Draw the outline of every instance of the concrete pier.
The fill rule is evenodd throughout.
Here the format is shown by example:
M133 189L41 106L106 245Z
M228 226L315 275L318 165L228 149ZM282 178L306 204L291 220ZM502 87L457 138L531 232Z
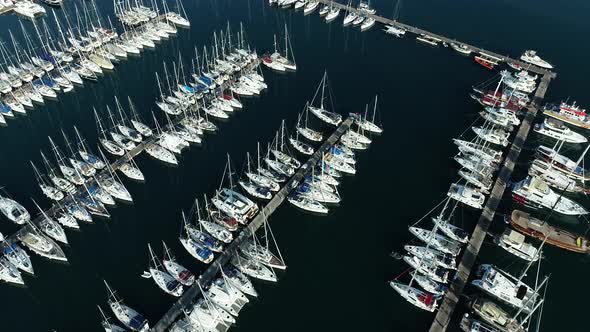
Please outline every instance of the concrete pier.
M487 233L489 227L493 221L496 210L505 191L509 180L538 110L546 92L551 79L553 76L548 73L543 76L530 105L526 107L527 112L520 126L493 187L490 195L488 199L459 264L456 275L438 310L437 314L429 330L431 332L441 332L446 330L451 322L452 316L475 262Z
M340 17L346 15L348 11L367 17L373 18L376 22L397 27L405 30L416 35L422 35L434 38L446 43L449 44L453 43L465 45L471 49L473 53L484 55L489 55L500 60L502 62L508 62L520 65L521 66L529 71L542 76L548 75L552 78L556 77L554 73L545 69L524 62L518 59L514 59L507 55L502 55L492 51L488 50L438 34L407 24L377 15L371 15L359 10L356 8L350 8L344 4L329 0L317 0L318 2L341 9Z
M235 254L242 243L251 238L253 233L263 225L266 219L282 204L289 194L304 178L311 170L312 166L317 164L320 160L323 154L349 129L353 122L352 117L349 117L340 124L335 131L297 171L261 210L247 226L243 228L239 234L225 249L223 253L219 255L199 277L198 282L203 286L209 284L219 275L220 267L228 263ZM154 326L151 331L160 332L164 332L176 321L185 309L189 309L201 292L199 286L195 284L191 288L187 289L184 293Z

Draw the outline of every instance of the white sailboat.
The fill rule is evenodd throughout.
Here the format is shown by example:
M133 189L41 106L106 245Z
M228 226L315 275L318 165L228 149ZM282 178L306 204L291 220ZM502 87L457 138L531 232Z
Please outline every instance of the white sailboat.
M169 249L165 243L166 242L162 242L163 246L164 253L164 257L162 263L167 272L179 282L185 286L190 286L194 283L195 279L195 275L188 270L177 262Z
M326 123L334 126L338 126L342 121L342 117L340 114L332 112L326 110L324 105L325 93L325 89L327 82L327 73L325 72L312 101L310 104L309 109L313 114L321 120ZM312 106L318 93L321 88L321 93L319 103L319 107Z
M145 332L149 331L149 324L145 317L130 307L129 307L123 303L122 299L119 299L106 282L105 280L104 282L108 292L108 304L116 318L127 328L133 331Z
M148 244L148 249L150 256L150 260L149 273L151 277L159 288L163 290L167 294L177 297L181 296L184 290L182 284L178 282L175 278L163 270L161 264L157 258L154 254L150 244Z

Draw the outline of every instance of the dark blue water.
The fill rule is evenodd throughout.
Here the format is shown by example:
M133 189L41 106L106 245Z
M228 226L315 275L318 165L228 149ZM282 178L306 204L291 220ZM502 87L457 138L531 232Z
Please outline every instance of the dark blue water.
M406 228L440 201L456 175L456 167L450 158L456 151L450 139L462 133L475 118L478 107L468 97L471 86L489 78L493 74L450 50L419 45L410 37L399 41L382 33L379 27L365 33L342 27L338 20L327 26L318 16L271 8L262 0L238 1L194 1L184 3L192 24L191 30L180 30L178 37L123 63L96 84L88 84L13 121L0 130L1 186L33 212L31 197L48 207L36 185L27 161L40 162L39 150L49 151L48 134L61 144L60 128L72 135L75 124L92 145L98 139L91 108L105 113L105 106L114 104L114 96L131 97L144 117L156 110L155 71L162 72L162 62L170 63L181 53L185 60L192 56L194 47L211 43L213 31L225 28L228 21L234 30L243 21L248 41L262 53L272 49L273 33L280 33L287 22L299 71L283 76L264 71L270 89L259 98L245 100L245 111L236 113L215 136L207 136L202 147L193 147L182 155L179 168L166 167L141 154L136 160L148 180L143 184L124 181L135 200L132 205L119 204L112 212L112 219L82 226L81 232L68 232L70 246L65 249L70 264L60 265L32 256L36 277L27 276L25 289L0 284L2 331L100 331L97 304L107 305L102 279L108 280L130 306L145 314L153 324L174 302L150 281L139 277L148 264L147 243L151 243L159 254L164 239L183 264L197 273L205 267L190 257L177 241L181 209L188 211L195 197L212 193L221 180L227 152L231 155L235 169L242 170L246 150L255 153L256 143L270 141L283 118L292 128L306 101L312 98L324 70L328 72L336 110L343 114L361 110L378 93L380 114L386 132L358 159L356 177L346 178L340 191L344 202L327 217L310 217L285 204L269 219L289 268L277 284L255 283L261 295L243 310L234 331L424 331L429 325L434 315L418 311L395 294L386 282L407 268L388 256L391 250L398 250L411 238ZM402 21L513 56L529 48L538 49L542 56L557 65L558 75L548 91L548 99L556 101L571 96L584 106L589 104L585 74L589 72L585 56L590 48L584 37L590 33L587 17L590 5L583 1L556 2L544 1L420 1L404 1L400 14ZM552 275L541 331L586 331L583 301L589 294L585 286L588 258L548 248L542 270ZM522 265L500 250L484 244L481 259L518 272ZM18 20L10 14L0 17L3 39L7 28L18 29ZM461 222L471 231L478 214L464 209ZM384 15L393 14L394 2L378 0L374 5ZM103 14L112 14L112 2L99 0L99 8ZM3 219L0 229L6 235L17 227Z

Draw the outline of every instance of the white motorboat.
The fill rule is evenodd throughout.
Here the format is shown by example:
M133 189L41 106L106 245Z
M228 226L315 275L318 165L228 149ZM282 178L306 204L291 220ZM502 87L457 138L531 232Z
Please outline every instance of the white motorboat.
M525 179L515 184L512 189L512 195L514 200L519 203L525 205L535 208L546 208L565 215L583 215L588 214L588 211L581 205L568 198L564 197L550 189L546 183L540 178L536 176L527 176Z
M391 25L387 25L385 29L384 30L385 33L393 35L399 38L401 38L405 35L406 31L405 29L401 28Z
M533 64L542 68L548 69L552 69L553 65L544 60L537 55L536 51L532 50L526 50L522 56L520 58L522 61Z
M500 247L504 249L517 257L530 262L532 261L536 261L540 258L540 254L539 250L530 243L525 242L525 235L511 229L506 229L503 233L495 237L494 242Z
M588 142L587 138L580 134L571 130L567 127L560 121L553 120L546 118L543 123L535 124L533 130L538 133L545 136L558 140L562 140L569 143L579 144L580 143L586 143Z

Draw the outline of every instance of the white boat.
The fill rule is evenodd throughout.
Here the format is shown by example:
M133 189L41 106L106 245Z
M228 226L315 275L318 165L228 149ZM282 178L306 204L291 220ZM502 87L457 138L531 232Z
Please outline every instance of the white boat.
M451 255L447 253L444 253L432 248L421 246L405 245L404 249L413 256L419 259L424 259L432 262L436 265L442 268L446 269L457 270L457 265L456 258Z
M236 267L243 273L251 277L258 279L268 281L275 282L277 281L277 277L275 273L272 269L265 266L261 263L254 259L249 259L242 256L238 254L232 258L232 264Z
M415 270L410 273L414 281L420 285L425 291L437 296L444 295L448 289L448 287L437 282L422 274Z
M142 182L146 180L143 174L139 168L135 165L133 161L130 157L130 162L123 163L118 169L120 171L126 176L131 179Z
M483 127L472 127L472 129L476 134L480 138L485 141L490 143L506 147L510 143L508 139L511 133L499 128L495 128L492 126L491 128Z
M29 223L30 231L25 232L16 234L21 243L32 251L41 256L50 259L60 261L67 261L67 258L61 248L52 240L48 237L42 234L33 224Z
M547 104L543 109L543 113L546 115L574 126L586 129L590 129L590 118L589 120L585 109L581 108L575 101L571 105L565 102L561 102L559 106Z
M126 330L117 325L116 325L110 321L110 317L109 317L105 314L100 306L97 306L99 310L100 314L102 318L101 325L105 331L106 332L125 332Z
M124 304L122 300L117 298L117 297L106 282L104 281L108 291L108 304L116 318L127 328L133 331L145 332L149 331L149 324L146 318L133 309Z
M472 142L467 141L458 139L452 139L456 146L457 145L459 149L462 153L471 154L475 155L488 161L499 163L502 159L502 152L489 147Z
M451 239L457 241L461 243L467 243L469 240L469 234L459 227L450 224L448 220L444 220L442 216L438 216L432 218L433 223L437 226L438 230Z
M314 0L309 0L311 1L308 1L304 8L304 14L306 15L316 10L319 5L319 2Z
M326 206L314 200L303 195L296 194L292 194L287 197L288 202L297 207L304 210L315 213L322 214L326 214L330 211Z
M285 42L284 55L279 51L277 47L276 36L275 39L275 52L269 56L274 61L272 62L277 62L283 66L287 70L296 71L297 67L295 62L292 48L290 42L286 24L285 25Z
M438 306L436 297L432 293L425 292L402 283L394 281L390 281L390 286L407 301L415 306L419 308L427 311L432 312L436 310Z
M190 286L194 283L195 279L195 275L176 261L171 252L168 248L163 241L164 257L162 261L162 265L168 273L184 286Z
M531 176L536 176L542 179L551 187L556 189L560 191L573 192L584 192L584 188L578 185L576 181L568 176L557 169L552 167L550 163L540 159L534 159L529 168L528 174Z
M289 141L293 147L294 148L301 153L305 155L311 156L314 152L314 148L309 145L308 144L301 141L296 138L291 137L290 136Z
M0 243L4 243L4 247L2 251L3 257L7 259L7 261L15 267L20 270L28 273L32 275L34 274L34 270L29 256L18 244L9 242L2 236Z
M180 242L187 251L192 256L198 260L206 264L210 263L214 258L213 252L204 245L197 242L188 236L184 236L179 237Z
M371 17L367 17L361 24L361 31L365 31L368 30L374 26L376 21L375 20L375 19Z
M506 229L503 233L495 237L494 242L500 247L504 249L517 257L527 261L532 262L537 261L540 257L540 253L538 249L529 243L525 242L525 235L511 229Z
M146 153L147 153L151 156L165 163L173 165L177 165L178 163L176 156L171 152L160 145L158 144L149 144L145 149Z
M405 35L406 31L405 29L401 28L391 25L387 25L385 29L384 30L385 33L393 35L399 38L403 37Z
M13 9L16 14L20 15L29 19L35 19L40 16L45 15L46 11L42 6L38 4L31 1L23 0L15 3Z
M8 219L18 225L22 225L30 221L30 214L21 204L10 198L0 195L0 212Z
M451 42L450 45L453 49L461 54L466 55L468 55L472 53L472 49L466 45L459 42Z
M498 299L511 306L520 310L525 313L530 313L534 308L538 294L532 289L521 281L502 271L497 269L491 265L483 264L477 269L475 274L478 279L473 280L471 283L493 297Z
M535 208L545 208L566 215L583 215L588 214L588 211L581 205L568 198L564 197L550 189L546 183L541 178L534 176L527 176L525 179L515 184L512 189L512 195L514 200L519 203L525 205Z
M449 271L443 268L438 267L435 263L427 259L418 257L405 255L403 258L403 260L416 270L432 279L434 281L442 283L447 283Z
M180 297L184 290L182 284L178 282L175 278L163 270L159 261L154 254L151 248L150 244L148 244L148 248L150 256L150 262L149 273L151 277L154 281L158 287L168 294L176 297Z
M450 239L445 236L436 233L429 230L424 229L411 226L413 227L409 227L409 231L415 236L422 241L428 244L429 246L442 252L457 256L461 250L462 245L458 242Z
M326 22L330 22L334 20L338 17L340 13L340 9L337 7L331 7L327 14L326 13L325 20Z
M18 285L24 285L24 281L19 270L15 267L4 257L0 257L0 281L2 281Z
M479 209L483 209L483 204L485 200L485 195L481 193L481 189L468 185L460 185L455 183L451 185L447 194L450 197L462 203L474 208Z
M541 158L550 163L553 168L563 173L567 176L573 179L580 181L586 181L590 180L590 173L587 172L584 167L579 165L582 159L589 148L587 147L585 151L578 162L574 161L567 157L558 153L558 151L553 148L548 147L541 145L537 148L537 152Z
M111 171L109 176L102 177L96 180L97 182L102 189L106 190L109 194L118 199L129 203L133 202L132 196L125 187L118 179L115 174Z
M553 65L542 59L537 55L536 51L532 50L526 50L522 56L520 58L522 61L533 64L542 68L548 69L552 69Z
M250 279L236 268L230 265L226 267L221 268L222 275L230 284L242 292L253 297L257 297L258 295Z
M321 93L319 103L319 107L312 106L314 101L313 99L308 109L317 117L321 120L326 123L334 126L338 126L342 121L342 117L340 114L328 111L324 106L325 93L325 89L327 82L327 73L324 73L324 75L316 93L316 96L321 88Z
M586 143L588 142L587 138L580 134L569 129L560 121L553 120L546 118L543 123L535 124L533 130L538 133L545 136L558 140L562 140L569 143L579 144L580 143Z

